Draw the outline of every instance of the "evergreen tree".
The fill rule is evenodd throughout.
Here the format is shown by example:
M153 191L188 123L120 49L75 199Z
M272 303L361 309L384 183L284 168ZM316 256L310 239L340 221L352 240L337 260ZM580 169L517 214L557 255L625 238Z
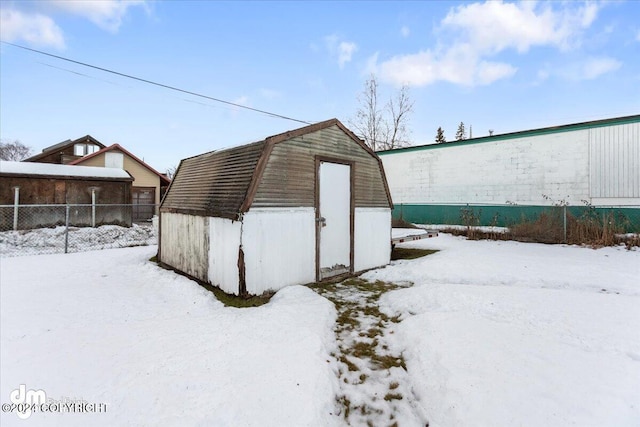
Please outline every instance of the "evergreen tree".
M436 143L446 143L446 138L445 138L443 129L440 126L437 130L437 134L435 140Z
M466 139L466 135L465 126L463 122L460 122L455 137L457 141L463 140Z

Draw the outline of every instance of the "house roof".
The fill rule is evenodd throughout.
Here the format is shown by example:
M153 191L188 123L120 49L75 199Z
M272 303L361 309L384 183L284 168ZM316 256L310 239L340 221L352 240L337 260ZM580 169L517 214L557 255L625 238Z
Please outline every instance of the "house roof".
M275 135L254 143L217 151L210 152L182 160L162 203L162 208L186 213L203 214L237 220L239 214L248 210L251 205L256 191L274 145L288 140L333 126L337 126L351 139L376 159L383 175L382 163L375 153L361 140L340 122L336 118ZM384 179L386 195L390 206L391 202L389 190Z
M69 146L74 145L77 143L91 143L97 145L101 148L105 148L106 146L88 134L75 140L71 140L69 139L45 148L39 153L24 160L26 162L35 162L42 158L47 156L59 150L61 150Z
M44 163L22 162L0 161L0 176L17 176L67 178L98 179L134 181L131 175L125 171L120 169L91 167L87 166L75 166Z
M98 156L104 153L112 151L120 151L122 152L147 169L159 177L162 185L167 185L171 182L165 175L160 173L143 161L124 148L118 144L112 144L111 146L105 147L98 151L83 157L75 160L69 163L69 165L78 165L90 159Z
M470 144L473 144L528 137L558 133L588 129L632 123L636 123L640 122L640 115L633 115L631 116L619 117L571 124L521 131L469 139L444 143L434 143L423 145L406 147L376 152L379 155L385 155L444 148Z

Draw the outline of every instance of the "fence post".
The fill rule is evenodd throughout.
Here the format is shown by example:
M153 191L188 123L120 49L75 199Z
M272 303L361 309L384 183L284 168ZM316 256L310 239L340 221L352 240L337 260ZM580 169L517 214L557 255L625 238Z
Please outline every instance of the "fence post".
M69 214L70 206L67 204L65 207L65 247L64 254L68 253L68 242L69 222Z
M91 189L92 209L92 227L94 227L95 229L96 223L96 192L95 187Z
M14 192L14 209L13 226L13 230L16 231L18 227L18 216L19 196L19 187L18 186L14 187L13 186Z
M563 229L564 243L567 243L567 207L565 204L563 207Z

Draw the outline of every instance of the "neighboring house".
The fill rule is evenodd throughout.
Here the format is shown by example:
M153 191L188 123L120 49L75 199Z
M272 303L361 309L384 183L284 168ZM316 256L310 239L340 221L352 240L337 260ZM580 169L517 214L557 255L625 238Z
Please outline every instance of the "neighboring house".
M65 224L66 214L64 204L76 205L80 204L86 206L74 206L69 211L69 224L77 226L96 226L106 224L131 225L131 209L123 205L131 203L131 186L133 179L125 170L65 165L0 161L0 230L41 228Z
M124 169L128 172L135 178L132 187L133 220L137 221L150 219L156 212L155 205L159 205L161 198L169 185L170 181L166 176L160 173L118 144L114 144L68 163L71 165L77 165Z
M391 201L381 161L369 147L336 119L327 121L267 138L256 143L204 154L182 160L161 206L158 260L199 280L218 286L227 293L239 295L257 295L293 284L304 284L385 265L390 261L391 243Z
M527 218L532 219L553 205L569 205L568 209L575 215L582 215L586 206L597 211L608 211L615 205L615 212L627 217L630 224L640 225L640 115L629 116L483 137L448 143L417 146L378 152L384 165L394 203L394 217L402 217L407 221L423 224L461 224L461 212L470 203L482 225L509 225Z
M135 205L133 211L133 221L141 221L150 219L156 212L156 207L159 203L170 181L166 176L160 173L118 144L114 144L108 147L89 135L77 139L65 141L46 148L40 153L24 160L26 162L51 163L114 168L124 169L129 172L134 179L132 187L131 202Z
M106 146L89 135L73 140L67 140L46 148L40 153L23 160L26 162L51 163L58 164L68 164L87 155L94 153Z

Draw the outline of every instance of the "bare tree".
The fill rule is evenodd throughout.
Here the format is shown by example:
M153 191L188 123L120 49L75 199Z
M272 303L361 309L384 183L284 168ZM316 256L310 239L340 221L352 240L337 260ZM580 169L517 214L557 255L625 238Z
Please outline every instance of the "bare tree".
M19 140L9 141L4 141L0 142L0 160L13 161L20 161L30 156L32 151L31 148L23 144Z
M494 130L492 129L490 129L488 130L489 136L493 136Z
M387 109L390 115L391 125L387 132L386 145L385 149L391 149L400 147L409 144L408 140L409 132L407 125L408 117L413 110L414 103L411 99L409 93L409 87L405 85L398 91L395 97L391 98L387 104Z
M175 164L174 166L167 168L165 174L170 180L172 180L177 170L177 166Z
M384 130L383 115L378 103L378 83L373 73L368 80L366 80L364 89L358 97L360 106L356 112L356 116L354 120L350 121L350 125L354 127L357 133L364 138L366 144L374 150L379 149L378 145L383 135Z
M396 148L408 144L408 136L410 132L408 128L408 122L409 116L413 109L413 102L410 98L408 86L404 86L381 108L378 98L378 85L375 75L366 80L364 88L358 99L360 105L353 120L349 120L349 124L353 127L356 133L364 139L365 143L375 151Z

